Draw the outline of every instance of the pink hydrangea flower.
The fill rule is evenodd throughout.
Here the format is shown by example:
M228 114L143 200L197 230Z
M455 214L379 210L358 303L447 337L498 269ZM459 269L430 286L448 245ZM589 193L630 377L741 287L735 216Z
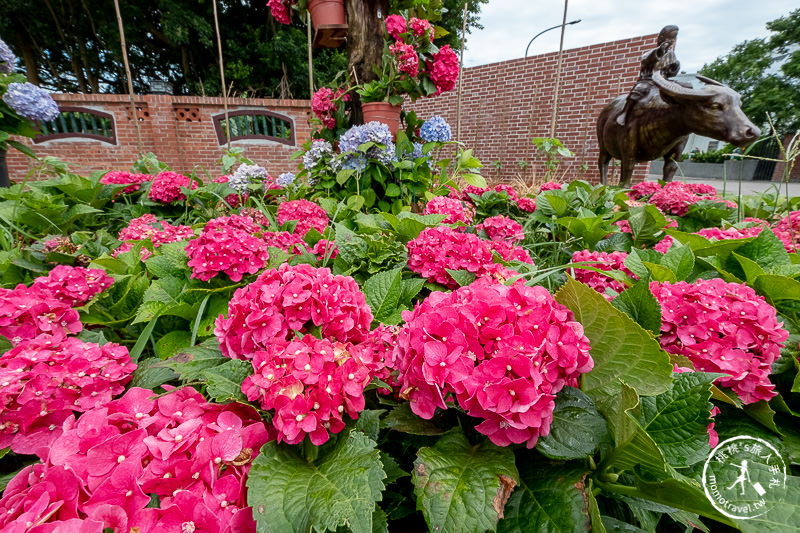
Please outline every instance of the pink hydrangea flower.
M328 268L317 268L304 264L293 266L284 263L278 270L267 270L252 283L236 290L229 304L227 318L221 315L216 320L215 334L219 340L222 353L228 357L240 359L252 359L256 351L265 351L273 344L284 344L294 337L294 332L308 333L311 328L319 327L321 336L332 341L345 342L361 342L369 331L373 316L364 295L351 277L333 276Z
M539 187L539 191L540 193L545 191L552 190L561 190L562 188L562 183L561 183L550 181L544 183Z
M533 212L536 210L536 206L535 199L524 197L520 197L517 201L517 205L522 211L529 212Z
M630 195L635 199L640 199L654 194L662 189L661 185L657 182L643 182L632 185Z
M516 202L519 199L518 194L514 188L510 185L501 183L497 185L492 188L495 192L504 192L508 195L509 199Z
M337 257L339 252L337 247L335 241L329 241L326 239L322 239L313 246L311 252L321 261L325 259L332 260Z
M189 242L186 247L186 252L189 259L188 264L192 269L191 277L206 281L221 273L226 273L234 283L240 281L244 275L254 274L263 269L269 259L267 243L261 235L261 229L249 216L231 215L210 220L203 229L199 237Z
M392 14L394 15L389 15L386 19L386 28L387 32L392 38L396 40L400 40L402 34L407 32L407 26L405 18L400 15L396 15Z
M433 62L429 62L428 67L431 79L437 89L437 95L443 92L451 91L455 88L459 73L459 62L456 53L451 49L449 45L444 45L437 53L433 55Z
M494 240L486 243L492 251L497 253L505 262L518 261L530 264L535 264L529 253L525 249L515 245L511 242L507 241Z
M80 332L82 328L78 312L72 308L71 302L64 301L47 292L43 292L37 288L29 288L21 285L12 290L0 288L0 336L6 337L14 347L27 340L33 339L43 333L59 337Z
M191 179L179 173L169 171L165 171L158 174L153 181L148 196L151 200L165 204L169 204L180 201L185 200L186 196L181 191L181 187L195 189L199 186L197 178Z
M480 224L475 227L479 231L483 231L490 240L496 240L507 241L513 243L521 242L525 237L522 227L519 223L503 215L499 215L487 218Z
M624 262L628 255L624 252L597 252L585 250L573 253L572 263L591 261L591 264L585 266L605 271L619 270L632 279L638 279L629 269L624 266ZM627 287L623 283L593 270L585 269L581 267L575 267L575 280L586 284L604 296L608 301L613 297L606 290L610 289L616 293L622 293Z
M437 409L456 404L469 414L485 420L475 428L499 446L506 446L512 443L525 443L530 448L535 445L539 436L548 434L553 412L555 394L566 385L574 385L578 377L593 367L588 341L569 310L555 301L544 287L528 287L521 283L507 286L480 279L470 286L462 287L451 293L435 292L412 311L402 313L406 323L399 333L391 364L398 373L402 397L408 399L415 414L429 420Z
M673 245L674 241L673 237L667 234L664 238L653 246L653 250L663 254L666 254Z
M446 270L467 270L481 277L487 277L504 280L513 276L513 272L500 265L493 262L491 243L480 239L477 235L458 232L446 226L440 226L424 229L418 237L407 243L409 269L430 280L450 288L457 288L459 285Z
M37 290L63 302L72 307L82 306L96 295L104 291L114 283L114 279L106 274L102 269L89 269L81 267L75 267L64 265L58 265L45 276L37 277L31 286L31 290Z
M765 226L751 226L740 230L732 227L726 229L716 228L703 228L696 232L696 234L709 239L718 240L716 241L722 240L739 239L757 236Z
M153 180L153 176L146 174L135 174L123 171L112 171L107 173L100 179L100 183L108 185L123 184L130 185L121 191L122 194L128 194L139 190L141 184Z
M278 232L264 232L264 239L268 247L273 247L278 248L292 255L302 255L308 252L307 245L300 235L294 234L283 230Z
M51 446L39 449L42 462L24 469L12 479L0 502L0 527L5 531L27 531L25 523L43 523L30 531L73 533L95 533L110 527L116 531L175 532L201 531L227 533L256 531L251 509L247 506L246 479L251 464L271 435L256 411L241 404L209 404L195 389L185 388L160 397L150 390L133 388L120 398L87 411L76 421L73 415L66 418ZM157 497L158 506L150 506L153 495Z
M325 127L329 129L334 129L336 124L335 118L333 116L337 109L337 107L334 101L335 95L333 90L326 87L322 87L313 94L311 104L312 110L315 114L322 122Z
M2 384L0 408L0 445L4 448L10 446L15 453L32 454L49 445L61 432L61 425L74 411L83 412L105 404L114 396L122 393L137 365L130 360L127 348L113 343L102 345L84 342L74 337L55 336L43 334L33 339L24 341L0 357L0 380Z
M411 78L416 78L419 73L419 57L416 51L412 45L403 43L402 41L398 41L390 46L390 51L395 58L395 60L398 71L408 74Z
M165 221L160 221L153 215L148 213L137 218L130 220L129 224L119 232L118 239L124 243L112 252L113 258L132 249L132 243L149 239L155 249L163 244L185 240L193 238L195 234L191 227L183 225L174 226ZM141 248L141 259L145 260L153 254L147 248Z
M680 182L669 182L662 188L654 192L648 201L653 204L660 210L665 213L679 216L683 216L689 211L689 206L703 200L710 200L722 203L729 207L736 207L736 204L717 196L715 188L711 187L709 193L709 188L700 186L696 184L688 184Z
M775 234L783 243L786 250L791 253L800 250L800 211L793 211L776 223L772 229Z
M470 204L466 204L460 200L445 196L439 196L433 198L425 205L424 215L435 214L445 214L448 216L441 222L445 224L454 224L460 222L468 225L472 223L474 211Z
M434 39L434 33L433 28L428 20L413 17L409 19L408 24L413 32L415 36L422 37L427 36L432 43Z
M308 434L313 444L320 445L327 441L330 433L338 433L346 426L341 416L345 413L352 418L356 418L365 405L363 390L371 380L369 369L359 358L351 355L349 344L335 343L325 339L320 340L311 335L306 335L301 339L292 341L287 344L275 343L268 345L266 350L255 352L252 361L255 373L244 380L242 390L251 401L258 401L264 410L274 410L273 424L278 432L278 440L297 445Z
M751 288L743 284L731 283L716 278L708 280L699 280L693 283L679 282L674 284L653 282L649 286L662 308L662 323L660 343L667 352L687 357L698 371L723 373L729 376L717 379L716 384L733 389L746 404L769 399L776 395L773 384L769 380L772 365L780 355L780 351L788 337L788 333L777 319L776 310Z
M297 221L294 233L303 237L313 227L322 234L329 223L327 213L322 207L314 203L304 199L282 202L278 207L277 214L277 222L280 227L288 221Z
M291 19L290 10L294 0L267 0L267 7L269 7L271 15L275 18L275 20L282 24L291 24Z
M390 386L395 392L399 392L400 387L389 363L391 361L392 353L396 345L400 327L380 324L377 328L369 332L365 340L352 346L350 353L359 359L369 370L371 376L379 379ZM377 393L386 395L392 393L384 388L379 388Z

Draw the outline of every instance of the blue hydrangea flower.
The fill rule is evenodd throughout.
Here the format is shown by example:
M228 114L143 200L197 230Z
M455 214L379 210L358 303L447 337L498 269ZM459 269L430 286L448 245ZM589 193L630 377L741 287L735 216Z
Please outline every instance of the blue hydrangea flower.
M326 141L314 141L308 151L303 156L303 165L305 169L312 169L317 166L317 165L324 156L333 156L333 149L330 143Z
M387 124L375 121L362 125L362 143L367 142L375 142L375 143L387 145L392 143L392 135Z
M27 82L23 83L10 83L6 92L3 96L3 100L15 111L20 115L32 120L47 121L51 121L58 117L59 113L59 109L56 103L48 93L32 83Z
M14 54L2 39L0 39L0 73L10 74L14 71L16 58Z
M449 124L440 116L436 115L427 120L422 126L420 130L420 137L426 142L447 142L451 140L452 134Z
M357 153L360 146L370 141L386 147L373 146L363 155L359 154L356 162L346 158L342 168L352 168L358 170L362 170L366 163L365 159L375 159L386 165L397 160L395 145L392 140L392 135L387 125L379 122L375 121L369 123L352 127L340 137L339 147L342 154Z
M253 165L242 163L229 178L228 185L241 194L247 190L248 184L257 181L262 180L268 177L268 173L266 169L258 165Z
M285 188L293 184L296 178L294 174L290 172L288 172L280 175L276 180L276 184L283 188Z
M413 145L413 150L410 155L410 160L415 160L424 157L424 155L422 150L423 146L422 143L414 142Z
M362 154L358 154L350 153L345 155L343 160L341 164L341 168L347 170L351 170L362 171L366 166L367 162L366 157Z

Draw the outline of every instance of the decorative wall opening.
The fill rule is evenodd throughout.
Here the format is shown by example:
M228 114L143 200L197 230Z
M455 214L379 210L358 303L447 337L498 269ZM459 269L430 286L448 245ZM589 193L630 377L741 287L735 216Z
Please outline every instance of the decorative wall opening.
M66 106L60 108L59 116L55 120L40 123L42 134L35 137L34 144L56 139L79 138L87 138L101 141L116 145L116 136L114 118L111 114L87 108Z
M289 117L268 111L258 110L237 110L228 113L228 120L230 124L230 141L250 139L261 140L268 140L290 145L295 145L294 125L293 120ZM219 114L212 117L217 137L220 145L227 143L225 114Z

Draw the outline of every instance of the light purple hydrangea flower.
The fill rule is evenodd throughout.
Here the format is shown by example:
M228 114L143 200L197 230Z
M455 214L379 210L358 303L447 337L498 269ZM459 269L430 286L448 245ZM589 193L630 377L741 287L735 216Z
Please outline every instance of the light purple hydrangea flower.
M370 141L385 147L373 146L364 154L367 159L375 159L386 165L396 161L395 145L392 140L392 135L387 125L379 122L375 121L362 125L353 126L341 136L339 142L339 147L342 154L358 152L360 146ZM358 170L363 168L362 161L363 157L351 158L343 163L343 168L354 168Z
M13 53L4 41L0 38L0 73L10 74L14 71L16 58Z
M6 92L3 96L3 100L15 111L20 115L32 120L47 121L51 121L58 117L59 113L59 109L56 103L48 93L32 83L27 82L23 83L10 83Z
M267 170L265 168L258 165L250 165L243 162L229 178L228 185L241 194L245 192L249 183L267 178L268 174Z
M283 188L285 188L293 184L295 180L296 176L292 172L288 172L280 175L276 180L276 184Z
M305 169L312 169L317 166L317 165L324 156L333 156L333 149L330 143L326 141L314 141L308 151L303 156L303 165Z

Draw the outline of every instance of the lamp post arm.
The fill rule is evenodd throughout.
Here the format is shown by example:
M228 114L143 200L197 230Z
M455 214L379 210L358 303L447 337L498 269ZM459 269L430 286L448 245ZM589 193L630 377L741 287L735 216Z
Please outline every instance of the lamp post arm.
M530 46L535 39L544 33L553 29L560 28L563 24L559 24L541 31L534 36L529 42L526 48L525 55L526 59L528 54ZM580 19L569 22L565 25L572 25L580 22L582 20Z

